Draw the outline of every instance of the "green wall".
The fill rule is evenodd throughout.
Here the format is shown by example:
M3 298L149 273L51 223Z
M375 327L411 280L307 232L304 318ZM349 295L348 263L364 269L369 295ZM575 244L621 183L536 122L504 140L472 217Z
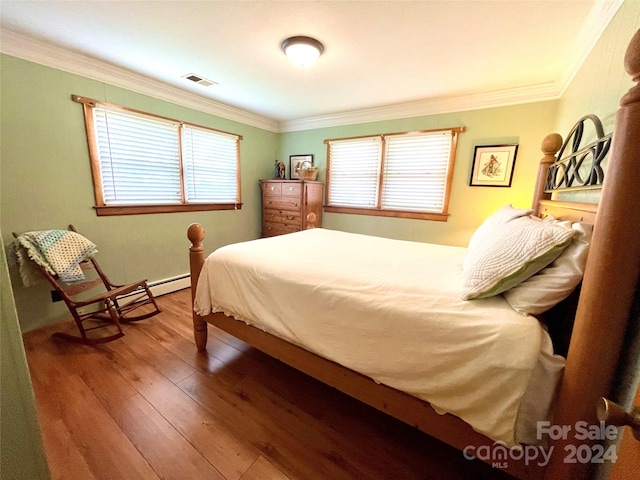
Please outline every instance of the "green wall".
M465 246L476 227L491 213L508 202L520 208L530 208L539 161L542 156L540 146L543 138L553 130L557 107L557 101L549 101L506 107L476 110L338 127L324 128L283 134L280 142L279 157L287 160L289 155L313 153L316 165L320 167L319 178L323 180L326 169L326 146L323 141L327 139L363 135L454 127L465 127L466 131L459 135L449 210L450 215L447 222L443 222L329 213L323 213L323 227L353 232L410 240ZM519 143L511 188L479 187L468 186L475 145L496 145L506 143Z
M209 252L223 244L257 238L260 230L260 198L257 180L271 174L278 138L277 134L152 98L96 81L8 56L0 58L1 78L1 157L0 202L2 206L1 227L5 246L12 242L11 232L64 228L70 223L98 245L99 253L97 258L114 283L123 283L144 278L154 282L188 273L188 244L186 229L190 223L197 221L203 224L207 233L205 247ZM97 217L93 208L95 204L82 106L70 100L72 93L235 133L243 136L240 146L243 209L236 211L198 212L104 217ZM63 303L52 303L48 284L24 289L13 267L11 271L20 323L24 331L66 319L68 313Z
M0 355L1 359L0 382L0 477L5 480L45 480L50 478L37 419L33 392L30 379L7 268L4 246L2 244L0 263L0 283L2 287L0 299Z

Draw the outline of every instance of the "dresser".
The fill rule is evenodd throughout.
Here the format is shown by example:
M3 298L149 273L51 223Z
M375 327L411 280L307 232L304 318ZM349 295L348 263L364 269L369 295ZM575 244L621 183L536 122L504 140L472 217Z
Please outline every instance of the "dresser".
M322 226L322 213L323 183L318 181L308 181L272 179L259 180L262 193L262 236L267 237L285 234Z

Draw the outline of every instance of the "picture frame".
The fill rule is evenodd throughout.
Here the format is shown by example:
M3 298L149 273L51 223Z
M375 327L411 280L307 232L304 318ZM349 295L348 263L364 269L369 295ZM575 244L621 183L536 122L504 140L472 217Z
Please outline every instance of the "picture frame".
M291 180L295 180L299 179L299 172L300 168L305 167L309 167L314 165L314 158L313 154L302 154L300 155L292 155L289 157L290 161L289 175Z
M511 187L512 180L518 148L518 144L505 144L501 145L477 146L475 148L469 186Z

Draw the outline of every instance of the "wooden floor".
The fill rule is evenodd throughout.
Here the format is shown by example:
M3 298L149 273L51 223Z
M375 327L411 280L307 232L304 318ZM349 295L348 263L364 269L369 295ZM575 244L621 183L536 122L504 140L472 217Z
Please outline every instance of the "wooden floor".
M206 479L210 480L349 479L501 479L512 478L480 462L465 460L461 453L265 355L217 329L210 327L208 353L197 353L192 339L188 289L159 298L163 314L125 327L125 337L93 348L49 338L52 332L62 330L75 333L71 322L27 333L24 338L49 465L54 479Z

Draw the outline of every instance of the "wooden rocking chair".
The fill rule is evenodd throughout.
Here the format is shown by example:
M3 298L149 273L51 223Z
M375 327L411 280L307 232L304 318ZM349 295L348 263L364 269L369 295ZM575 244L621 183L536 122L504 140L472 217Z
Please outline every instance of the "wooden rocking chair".
M147 284L147 279L125 285L116 285L111 282L101 269L95 259L92 258L79 264L83 271L89 274L91 270L96 271L92 278L68 284L60 280L58 276L50 273L43 267L34 262L38 269L51 284L59 296L66 304L73 317L80 332L80 337L61 332L54 333L53 337L61 338L66 340L91 345L112 341L123 336L122 324L149 318L161 312ZM88 337L87 332L98 329L111 326L112 323L116 328L117 332L107 336L95 337ZM151 304L155 307L152 311L135 316L128 315L142 306ZM90 319L95 319L108 322L95 325L87 328L83 323ZM138 293L142 297L125 304L121 299L125 296L132 300ZM101 293L89 295L89 291L102 286ZM69 230L77 233L73 225L69 225ZM13 232L14 238L19 237ZM90 310L84 313L84 309Z

